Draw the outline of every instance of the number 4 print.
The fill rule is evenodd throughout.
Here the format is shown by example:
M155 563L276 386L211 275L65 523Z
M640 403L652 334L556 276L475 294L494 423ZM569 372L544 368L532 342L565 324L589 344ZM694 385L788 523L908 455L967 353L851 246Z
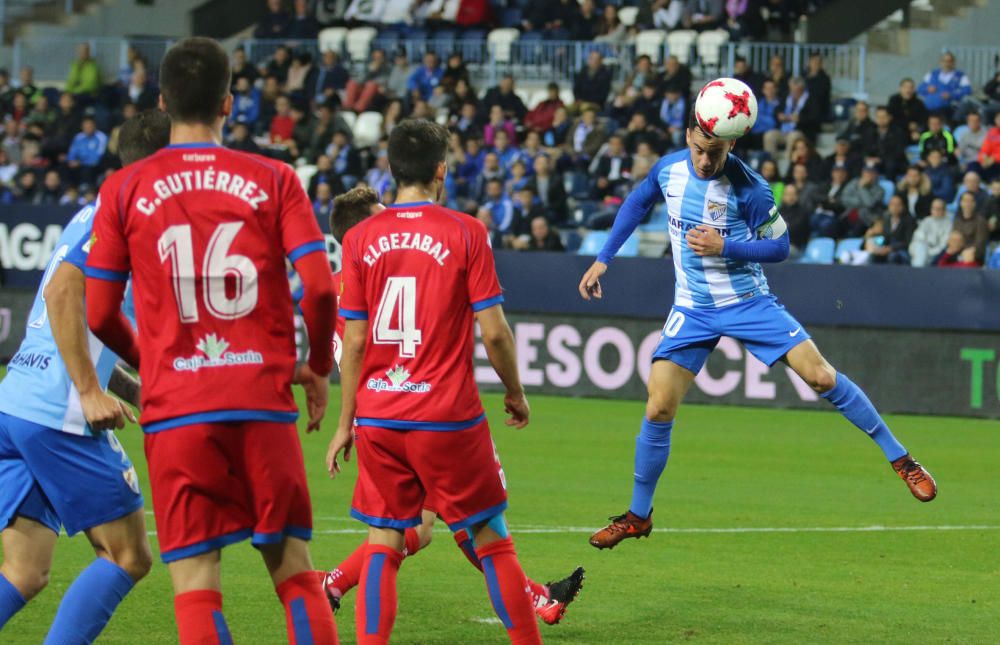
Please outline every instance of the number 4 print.
M388 277L376 315L373 331L373 341L377 344L399 344L399 357L408 358L415 358L416 348L422 341L422 333L416 326L416 277Z

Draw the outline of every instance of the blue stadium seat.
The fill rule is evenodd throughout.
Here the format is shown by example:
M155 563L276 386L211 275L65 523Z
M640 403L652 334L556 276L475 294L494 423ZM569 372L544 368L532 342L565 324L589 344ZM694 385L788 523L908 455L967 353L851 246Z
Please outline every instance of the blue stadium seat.
M584 172L567 172L564 178L566 191L570 197L580 200L585 200L590 198L591 192L591 188L588 176Z
M648 221L642 224L638 227L641 232L658 232L662 233L667 231L668 225L668 216L666 204L664 203L654 207L652 212Z
M856 252L862 249L864 242L864 238L844 238L837 243L835 252L835 256L838 260L845 253Z
M520 26L522 18L522 9L515 7L503 9L501 21L501 26L504 27L518 28Z
M834 259L834 255L836 243L832 238L824 237L820 237L810 240L802 256L799 261L806 264L832 264Z
M986 268L991 269L1000 269L1000 248L997 248L988 258L986 264Z
M879 184L883 189L884 193L883 202L886 207L895 192L895 185L892 180L880 176Z
M590 231L584 238L582 243L577 252L578 255L585 255L596 256L603 247L610 235L608 231Z
M583 225L599 212L600 208L600 203L592 200L583 200L578 202L573 214L575 221L579 224Z
M582 245L583 239L579 232L575 230L564 229L559 231L563 245L566 251L570 253L576 253Z

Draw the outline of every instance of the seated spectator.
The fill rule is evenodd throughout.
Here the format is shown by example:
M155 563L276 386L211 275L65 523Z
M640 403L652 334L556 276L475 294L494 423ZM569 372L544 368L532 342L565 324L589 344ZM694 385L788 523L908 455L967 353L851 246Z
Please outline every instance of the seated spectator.
M532 218L530 222L530 240L524 250L531 251L539 251L562 252L565 250L558 232L554 231L545 216L540 215Z
M913 237L916 224L907 212L903 198L897 195L890 198L886 214L874 222L865 233L865 242L864 249L869 255L869 262L876 264L896 264L909 265L911 260L908 250Z
M989 197L987 191L983 188L981 179L977 173L971 171L966 173L963 177L962 183L957 190L955 199L949 205L947 210L951 213L956 213L959 207L959 203L963 195L970 192L975 198L977 210L984 208Z
M856 155L864 155L873 148L876 134L876 125L869 117L869 105L863 101L858 101L855 105L852 117L842 131L840 136L847 139L850 145L851 152Z
M436 54L432 52L427 52L423 58L423 65L412 72L407 82L407 91L410 96L416 99L428 100L431 96L434 88L439 84L444 71L440 68L438 58Z
M1000 110L1000 70L998 70L988 82L983 86L983 91L986 101L986 114Z
M665 126L660 119L660 109L662 105L662 93L659 84L653 80L649 80L641 89L639 94L631 103L627 109L632 115L637 114L642 114L645 118L647 124L654 127L661 128Z
M594 0L580 0L573 19L567 27L569 32L569 40L586 42L593 40L596 34L598 19Z
M96 184L99 167L107 148L107 135L97 129L96 121L93 116L88 115L83 118L81 125L81 130L73 139L67 155L67 164L72 171L72 175L76 183Z
M633 158L633 170L638 163L650 168L659 160L660 156L654 149L649 141L641 139L634 149ZM626 149L628 150L627 138L626 140Z
M847 169L849 178L852 179L860 175L861 168L864 164L864 159L858 154L853 153L848 137L841 135L836 139L834 147L834 152L823 160L824 166L824 175L828 175L833 166L839 163L845 165Z
M559 107L553 114L553 118L552 125L543 134L542 141L549 154L561 154L561 148L565 143L572 124L569 119L567 107Z
M14 193L14 201L26 204L37 204L40 200L40 191L38 185L37 175L31 170L24 170L18 177Z
M234 49L231 58L232 62L231 79L232 86L235 87L240 78L246 78L252 86L260 76L259 71L252 64L248 63L245 50L241 46Z
M22 163L22 139L18 125L13 119L8 118L4 120L4 132L2 141L0 141L0 148L16 163Z
M649 153L657 156L666 149L661 131L647 122L647 118L643 112L636 112L631 117L625 130L624 139L626 150L637 155L641 146L646 145Z
M933 260L932 265L937 267L958 268L977 268L982 265L976 261L975 252L973 248L965 246L965 238L960 232L952 230L949 235L945 249Z
M312 55L306 51L295 52L291 62L284 91L297 101L303 100L308 101L314 97L316 93L315 80L317 75L316 66L313 65ZM323 101L327 98L324 94Z
M9 109L7 117L12 120L20 126L22 122L27 116L29 108L27 98L25 95L19 92L15 92Z
M983 214L987 220L989 228L991 241L995 241L1000 238L1000 179L994 179L990 184L990 197L986 204Z
M486 153L481 148L479 138L471 137L464 140L464 149L460 147L453 148L452 153L454 161L454 179L457 193L456 197L469 198L483 168ZM457 146L463 146L460 141Z
M313 199L318 195L317 190L320 183L325 183L329 184L332 192L335 196L343 193L347 190L340 178L340 175L334 171L332 161L330 157L324 154L319 156L316 161L317 171L310 180L307 191L308 195Z
M731 41L752 40L764 40L766 27L758 4L750 2L750 0L727 0L725 4L726 15L725 28L729 33Z
M840 219L846 210L846 206L842 201L842 197L848 182L846 165L838 164L832 168L829 183L821 194L816 203L815 209L810 217L810 228L815 236L830 237L838 237L841 230ZM801 164L796 166L805 169Z
M405 51L401 49L395 53L386 86L388 96L396 98L402 98L408 95L407 87L413 71Z
M534 159L534 171L528 183L534 195L537 196L549 215L551 221L558 223L565 222L568 218L567 196L561 175L553 174L550 158L545 155L540 155Z
M63 193L63 185L62 178L57 170L51 169L45 172L43 182L35 203L51 205L56 205L60 203Z
M341 63L338 54L330 49L323 52L320 64L311 70L304 84L304 91L311 101L318 105L331 100L339 100L338 93L346 88L350 79L348 71Z
M781 214L787 226L792 258L800 257L809 241L810 231L810 211L800 202L798 187L794 184L787 184L782 192Z
M71 65L65 87L65 91L77 96L95 97L102 84L101 71L97 62L92 58L89 44L83 43L77 47L77 58Z
M905 78L900 81L898 93L891 96L889 101L888 108L895 122L905 129L909 134L909 142L917 143L920 135L926 127L928 111L922 100L916 93L916 86L913 80L909 78Z
M453 92L460 82L464 82L467 86L471 85L471 79L468 69L460 52L453 52L448 57L442 76L441 83L449 92Z
M624 43L628 35L627 27L620 20L618 16L618 8L613 4L608 3L604 8L602 15L597 22L595 42L618 44Z
M783 145L790 151L797 139L808 138L813 141L818 133L822 117L815 102L811 100L803 80L799 77L794 77L789 80L789 91L782 110L778 115L778 120L781 125L779 130L766 133L763 139L764 148L773 158L777 157L779 147Z
M331 143L326 152L332 161L333 171L341 177L344 185L348 190L356 184L362 173L360 158L358 152L350 143L345 133L337 131L333 135Z
M771 57L768 62L768 73L767 78L773 81L778 89L779 98L783 104L788 94L790 78L782 56L776 54Z
M606 132L603 125L598 121L596 109L588 108L583 111L581 116L567 133L567 143L570 155L581 167L586 167L590 160L596 155L607 138Z
M263 87L260 94L260 107L258 119L258 130L265 132L277 111L277 101L278 97L283 95L277 78L273 76L269 76L265 78Z
M817 155L814 147L808 139L802 138L798 138L793 144L788 152L788 156L790 164L801 164L805 166L811 179L815 181L821 181L826 175L823 160ZM855 178L849 175L849 178Z
M929 215L918 223L909 247L912 267L926 267L945 249L952 229L952 223L948 216L944 200L935 197L930 204Z
M996 174L996 169L1000 167L1000 111L998 111L994 117L994 124L988 131L981 146L978 158L980 173L991 180Z
M547 87L547 97L535 106L525 115L524 122L526 128L542 133L550 128L556 110L564 106L559 94L559 85L555 83L550 83Z
M502 190L507 175L506 171L500 163L499 159L495 152L490 151L485 154L482 169L477 178L477 185L474 191L474 198L480 202L484 202L488 197L487 188L490 181L497 181ZM500 220L496 220L498 225Z
M292 141L292 137L295 124L291 114L291 103L288 97L283 95L276 98L275 108L276 112L271 121L268 132L269 132L270 141L275 144L287 144Z
M506 240L511 236L518 236L521 232L517 228L513 202L503 189L503 182L497 178L492 178L486 181L486 189L482 206L490 212L497 229Z
M930 179L925 175L919 166L910 166L903 177L896 186L896 193L902 197L911 216L918 221L927 217L930 212L933 197L931 193L932 188Z
M786 190L789 185L795 185L798 193L798 200L808 212L812 212L819 203L823 201L827 194L827 189L822 182L815 181L810 178L806 164L793 164L784 182ZM834 176L832 167L825 177L830 178ZM850 177L845 170L845 184Z
M491 248L502 248L503 243L502 236L496 227L492 217L492 213L485 207L479 207L476 212L476 218L485 225L488 232Z
M294 0L293 5L293 14L289 22L284 36L292 39L301 40L312 40L318 37L320 29L320 25L310 10L308 0Z
M593 198L599 202L610 196L623 196L618 191L623 187L628 186L631 177L632 159L626 152L622 137L618 135L612 135L599 154L594 158L589 167L589 174L595 178L593 189Z
M752 91L758 99L758 104L763 96L762 91L765 79L763 75L753 70L744 56L740 55L735 55L734 60L733 73L732 77L745 83Z
M634 98L639 95L643 87L647 82L652 81L657 91L653 94L659 94L659 87L660 77L653 67L650 56L645 54L641 54L635 60L634 68L627 77L624 85L627 96Z
M464 80L459 79L450 93L450 98L448 106L449 114L452 117L457 116L461 110L462 105L466 103L471 103L478 108L479 102L475 92L472 88L469 83Z
M906 153L907 144L904 132L892 122L892 117L886 106L879 106L876 110L874 139L865 153L865 162L880 164L886 176L891 179L895 179L904 172L908 164Z
M15 85L18 93L23 94L28 101L29 105L33 105L42 94L41 90L34 81L34 68L28 65L24 65L19 72L19 78Z
M375 99L381 95L388 84L391 72L390 67L386 60L385 53L383 49L374 49L371 53L370 61L366 64L364 73L360 82L350 79L345 82L345 94L342 104L344 109L360 113L366 111L372 106Z
M511 164L508 170L508 177L504 185L505 192L510 195L515 195L528 184L529 178L525 161L519 158Z
M612 72L603 64L603 56L599 51L593 50L588 56L587 65L577 73L573 86L574 97L577 105L582 107L595 106L599 109L605 105L611 89L612 79Z
M127 85L124 98L126 102L134 103L139 111L143 111L153 109L158 106L159 94L158 89L150 84L147 79L147 72L144 64L137 61L135 68L132 74L130 83Z
M690 68L686 65L681 63L676 55L669 55L664 64L664 72L659 82L660 89L664 91L669 88L676 88L684 97L689 97L691 93L691 87L693 79Z
M464 138L478 138L480 132L482 132L484 126L479 122L477 107L474 102L467 101L463 104L459 113L451 122L451 128L459 133Z
M637 25L650 29L654 28L658 29L673 30L680 25L684 15L687 0L641 0L636 21Z
M267 12L263 18L259 21L254 31L254 38L261 39L279 39L286 36L291 22L291 16L284 10L282 0L267 0Z
M956 162L954 155L955 149L955 141L950 131L945 129L942 117L936 114L931 114L928 118L928 130L921 134L918 144L921 158L926 161L928 153L932 150L937 150L942 153L944 161L950 165Z
M383 112L383 122L381 132L383 136L388 137L395 125L406 116L403 111L403 103L399 100L391 100L386 106Z
M261 94L259 90L251 85L249 80L246 76L242 76L237 79L233 92L233 105L230 117L230 123L238 121L248 124L256 123L260 115L261 101Z
M548 37L555 39L567 39L569 30L577 15L578 5L574 0L540 0L536 2L528 3L525 8L522 28L526 31L533 31L537 30L548 32ZM558 32L559 37L553 32Z
M328 222L333 208L333 201L334 197L329 182L322 181L317 184L316 191L316 196L312 204L313 211L315 216L319 222Z
M763 145L764 136L769 132L779 132L778 114L781 104L778 98L776 85L772 80L768 79L762 82L758 100L758 117L747 137L747 146L751 149L760 149Z
M498 85L489 89L482 100L481 107L488 115L494 106L499 106L504 117L518 122L522 121L527 113L527 109L521 99L514 91L514 79L512 75L506 73L501 79Z
M282 44L277 46L272 56L263 67L262 74L266 77L270 76L277 79L279 86L283 87L286 83L292 60L291 53L288 46Z
M832 82L824 67L823 57L819 52L815 51L809 55L806 72L804 76L807 90L817 103L817 109L821 115L821 120L825 122L829 120L831 114Z
M777 163L770 159L765 159L760 163L759 174L768 184L771 189L775 204L780 207L783 193L785 186L779 175Z
M517 141L516 134L516 129L513 122L505 117L503 110L499 105L494 105L489 114L489 120L484 127L483 134L485 144L492 147L496 145L495 136L500 132L506 133L506 142L511 144L516 145Z
M364 182L373 189L380 198L393 184L393 179L391 171L389 167L387 151L381 149L376 155L374 164L364 176Z
M659 117L661 122L665 125L669 140L674 147L679 147L683 145L688 121L688 109L686 96L681 93L674 88L667 88L664 93L664 97L660 107Z
M970 193L964 193L960 199L958 212L953 223L953 230L962 234L964 248L974 250L974 258L977 263L982 264L985 258L986 247L989 240L989 229L987 220L980 213L975 197Z
M324 103L319 106L305 153L308 161L313 162L322 154L331 140L335 132L342 132L350 141L353 136L352 130L341 114L328 103Z
M842 233L844 237L857 237L862 235L882 216L885 192L879 183L879 167L873 164L867 164L858 178L851 180L845 188L841 197L841 202L847 210L841 221Z
M687 0L682 21L685 28L700 31L717 29L725 24L725 0Z
M54 124L57 118L57 114L56 109L51 106L48 99L44 94L40 94L31 110L25 120L26 126L30 129L32 125L37 125L41 130L43 134L48 132L50 127Z
M515 192L515 224L512 228L509 246L516 249L525 250L530 240L531 222L536 218L547 219L546 210L534 193L530 185Z
M932 149L928 153L924 170L925 174L931 180L931 194L936 197L943 198L946 202L950 202L954 197L955 193L954 176L950 167L945 163L943 152L939 149Z
M542 146L540 133L536 131L528 131L525 135L524 143L520 146L520 159L524 161L528 175L533 174L534 159L545 152Z
M957 142L957 155L959 164L963 168L967 168L978 161L980 151L986 139L987 131L982 124L982 117L979 112L973 110L966 113L966 123L967 129L962 133Z
M225 144L228 148L254 154L262 154L262 150L253 139L249 125L241 116L238 120L230 124L230 133Z
M940 67L929 72L920 84L917 91L929 111L944 113L950 116L963 100L971 94L972 87L968 78L963 71L955 69L955 56L950 52L944 52L940 59Z
M13 186L19 169L17 164L10 159L5 150L0 149L0 186L8 188Z

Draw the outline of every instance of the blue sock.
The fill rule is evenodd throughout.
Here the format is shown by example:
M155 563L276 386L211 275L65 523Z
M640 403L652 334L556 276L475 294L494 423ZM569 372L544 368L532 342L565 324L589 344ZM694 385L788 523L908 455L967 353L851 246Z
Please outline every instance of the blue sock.
M871 437L882 450L889 460L893 461L907 454L907 450L899 443L864 392L844 374L837 373L835 388L821 395L832 404L851 422Z
M1 573L0 576L0 629L21 609L25 606L26 601L22 595L15 586L8 581Z
M134 586L134 582L126 571L104 558L98 558L79 575L66 591L45 641L45 645L56 645L73 642L91 642L95 640L110 619L118 605Z
M659 478L667 462L670 450L670 439L673 422L657 422L644 419L636 443L633 496L629 511L642 518L646 518L651 514L653 496Z

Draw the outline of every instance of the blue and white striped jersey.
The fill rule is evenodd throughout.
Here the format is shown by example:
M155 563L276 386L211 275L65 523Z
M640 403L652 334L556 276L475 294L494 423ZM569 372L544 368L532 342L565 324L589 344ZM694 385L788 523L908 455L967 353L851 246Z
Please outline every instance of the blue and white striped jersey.
M88 205L79 211L66 225L44 274L29 315L25 337L17 352L8 364L6 376L0 384L0 412L69 434L90 435L91 431L83 416L78 393L68 374L52 334L44 298L44 290L61 262L66 261L83 270L89 250L95 205ZM118 359L116 355L108 349L88 330L89 349L101 387L106 388ZM123 309L134 324L130 286Z
M707 180L696 176L688 149L684 149L661 158L622 206L617 218L635 222L626 231L616 222L612 235L597 259L607 264L647 210L661 199L666 201L672 252L676 275L674 305L692 308L717 308L737 303L753 297L770 293L767 281L759 263L719 257L699 257L685 242L685 233L698 226L705 225L717 230L722 237L742 242L770 236L769 226L777 219L778 213L770 187L764 179L731 153L720 174ZM617 233L626 233L619 242Z

